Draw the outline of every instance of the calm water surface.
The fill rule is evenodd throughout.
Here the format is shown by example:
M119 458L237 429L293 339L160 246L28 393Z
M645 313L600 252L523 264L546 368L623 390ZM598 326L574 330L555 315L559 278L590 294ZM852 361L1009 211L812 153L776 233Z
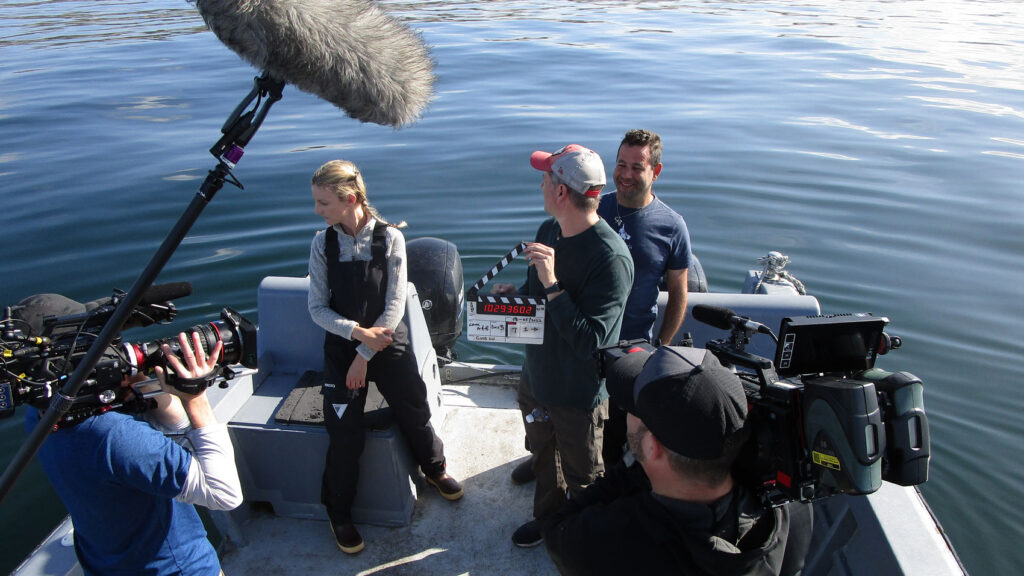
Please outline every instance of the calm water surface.
M436 98L420 122L400 130L354 122L332 106L289 86L235 170L246 189L225 186L203 214L158 281L191 281L196 293L179 302L178 329L214 318L225 304L255 318L256 286L264 275L304 275L310 237L322 225L309 198L308 175L325 160L340 157L355 161L366 175L371 200L388 219L409 221L408 236L441 236L458 244L469 284L519 240L531 238L543 216L538 174L527 165L529 152L577 142L593 147L611 169L618 141L628 128L647 127L663 134L665 167L655 192L684 215L713 291L739 291L744 271L773 248L791 255L791 268L830 313L868 311L891 318L890 332L904 337L904 349L879 360L881 368L909 371L924 379L932 436L931 480L922 488L972 574L1019 574L1024 527L1022 502L1024 399L1020 386L1024 221L1024 3L953 1L652 2L542 1L450 2L424 1L384 3L430 43L437 68ZM215 163L207 151L257 73L207 32L192 6L183 1L9 1L0 2L0 177L3 305L41 292L58 292L83 302L129 288ZM64 512L34 463L0 507L0 572L12 569ZM460 342L456 351L465 359L518 363L521 349ZM0 424L0 464L5 465L24 438L19 415ZM168 334L176 329L125 334L134 341Z

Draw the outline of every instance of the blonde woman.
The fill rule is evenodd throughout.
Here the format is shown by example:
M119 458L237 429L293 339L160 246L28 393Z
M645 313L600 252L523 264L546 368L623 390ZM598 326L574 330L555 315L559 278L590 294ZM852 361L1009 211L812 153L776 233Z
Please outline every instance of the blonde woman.
M339 549L352 555L364 549L364 543L350 516L356 490L365 435L362 423L367 379L373 380L391 408L396 422L428 482L437 488L445 499L457 500L464 494L461 485L445 471L444 446L431 426L425 384L419 375L417 363L408 345L407 327L401 321L405 311L407 278L405 239L399 228L384 221L368 203L364 181L356 165L338 159L322 165L312 177L311 186L316 213L327 221L327 228L315 236L311 246L309 267L310 285L308 307L313 320L326 330L324 349L324 415L330 440L323 479L322 496Z

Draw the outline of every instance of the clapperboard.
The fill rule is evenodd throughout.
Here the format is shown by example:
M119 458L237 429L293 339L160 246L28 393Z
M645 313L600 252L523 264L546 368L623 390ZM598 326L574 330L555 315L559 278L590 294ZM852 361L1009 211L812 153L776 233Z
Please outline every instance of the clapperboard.
M544 331L545 300L525 296L511 295L478 294L479 290L527 248L525 242L521 242L510 251L490 270L467 291L467 336L469 340L483 342L498 342L528 344L542 344Z

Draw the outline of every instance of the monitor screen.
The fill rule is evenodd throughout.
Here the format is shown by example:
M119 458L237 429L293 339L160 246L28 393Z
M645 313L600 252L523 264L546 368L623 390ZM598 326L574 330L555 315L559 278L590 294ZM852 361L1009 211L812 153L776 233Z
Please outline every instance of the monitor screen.
M781 377L828 372L852 372L869 369L873 367L888 319L863 313L820 316L803 316L783 319L780 327L779 340L775 360L776 373Z

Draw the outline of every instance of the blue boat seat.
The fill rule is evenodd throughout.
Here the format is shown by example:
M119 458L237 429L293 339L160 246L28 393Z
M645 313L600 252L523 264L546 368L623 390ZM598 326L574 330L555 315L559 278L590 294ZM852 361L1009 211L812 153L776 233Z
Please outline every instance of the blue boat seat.
M290 517L327 519L320 501L321 480L328 438L322 423L289 421L277 415L296 385L308 386L322 369L324 330L311 321L307 308L308 278L268 277L261 282L258 292L259 327L258 342L259 367L252 396L230 419L229 424L246 502L268 502L276 514ZM397 428L386 425L368 427L366 443L360 466L359 491L352 509L355 522L394 526L406 524L410 521L419 483L419 473ZM422 314L416 287L410 283L406 317L410 330L410 345L420 364L422 377L427 384L433 427L440 430L444 416L436 357ZM366 411L379 410L381 400L372 383Z

